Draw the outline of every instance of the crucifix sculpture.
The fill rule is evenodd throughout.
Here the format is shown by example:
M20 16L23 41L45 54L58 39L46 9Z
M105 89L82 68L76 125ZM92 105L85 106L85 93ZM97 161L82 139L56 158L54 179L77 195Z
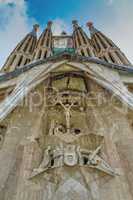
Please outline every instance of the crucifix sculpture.
M71 114L71 110L74 105L76 102L76 100L72 98L71 98L69 102L68 100L68 98L64 104L63 101L63 100L61 96L59 95L58 94L57 98L54 103L54 106L58 104L60 104L64 110L65 114L66 121L66 125L67 133L70 134L70 130L71 126L70 124Z

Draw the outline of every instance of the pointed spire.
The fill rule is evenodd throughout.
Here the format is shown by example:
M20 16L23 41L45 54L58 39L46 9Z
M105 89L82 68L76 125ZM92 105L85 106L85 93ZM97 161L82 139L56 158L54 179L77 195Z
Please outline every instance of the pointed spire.
M78 24L78 21L77 20L73 20L72 22L74 31L73 32L73 39L75 48L78 54L84 56L91 56L91 57L95 56L95 54L93 46L91 44L90 40L86 34Z
M33 29L31 33L29 33L35 37L37 37L37 33L39 28L39 26L40 25L37 24L33 25Z
M21 67L25 65L31 61L33 60L33 53L36 46L37 40L37 33L39 26L37 24L33 26L33 28L32 32L28 33L25 37L16 47L9 56L6 61L3 67L2 71L12 71L17 68Z
M52 21L48 21L47 26L47 28L51 30L51 29L53 22Z
M90 31L91 36L92 36L99 31L93 26L93 22L88 22L87 24L87 28L88 26Z
M131 64L124 54L121 51L115 44L112 40L105 36L105 35L95 28L92 22L88 22L87 24L87 28L88 26L90 31L92 43L96 51L98 57L101 59L105 60L105 61L114 63L119 64L123 64L127 65Z
M77 20L73 20L72 22L73 26L74 29L79 28L78 21Z
M39 39L37 43L37 46L34 53L34 60L43 59L44 59L52 55L52 31L51 29L52 25L52 21L49 21L47 24L47 28L44 30Z

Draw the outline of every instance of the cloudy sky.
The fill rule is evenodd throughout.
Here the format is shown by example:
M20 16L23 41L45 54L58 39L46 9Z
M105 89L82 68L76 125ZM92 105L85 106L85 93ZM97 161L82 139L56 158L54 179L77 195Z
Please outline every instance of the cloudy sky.
M2 66L6 58L18 42L31 30L34 23L39 23L41 32L44 28L48 20L54 20L53 33L57 34L64 30L71 33L72 29L71 22L74 19L78 19L79 23L86 31L89 35L89 33L85 25L87 21L93 21L97 29L99 29L112 39L124 52L131 61L133 62L133 5L133 0L0 0L0 66Z

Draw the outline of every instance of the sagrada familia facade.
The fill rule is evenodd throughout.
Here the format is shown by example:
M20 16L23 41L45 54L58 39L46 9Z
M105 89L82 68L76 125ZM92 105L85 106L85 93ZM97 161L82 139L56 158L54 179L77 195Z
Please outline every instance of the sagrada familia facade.
M38 25L34 25L32 32L28 33L10 54L1 70L0 77L0 200L110 200L133 200L133 110L133 66L124 54L115 43L101 32L95 28L92 22L88 22L87 26L90 32L90 38L84 31L75 19L73 22L73 33L69 36L65 31L56 36L52 34L52 22L49 21L46 28L38 39L37 37Z

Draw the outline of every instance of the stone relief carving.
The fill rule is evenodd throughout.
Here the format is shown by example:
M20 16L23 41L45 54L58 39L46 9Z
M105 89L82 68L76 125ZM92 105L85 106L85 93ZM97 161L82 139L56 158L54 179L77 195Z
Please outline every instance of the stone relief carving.
M77 147L74 145L67 145L67 146L64 150L64 156L63 154L64 160L64 164L68 166L74 166L78 164L79 157L78 156L77 151Z
M65 124L61 124L61 123L54 120L51 122L50 135L57 133L57 132L69 134L79 134L80 132L80 130L79 129L73 130L71 124L72 123L71 120L73 114L72 112L73 110L77 110L81 112L84 112L85 106L85 96L79 95L76 96L68 93L59 92L59 94L57 91L56 95L48 97L48 105L53 108L58 107L60 107L60 111L61 109L64 113L65 117ZM61 113L62 115L62 112Z
M72 119L73 119L77 120L74 118L74 114L73 111L83 112L85 109L85 100L83 96L75 96L65 93L56 93L58 94L49 98L49 103L51 107L51 108L55 108L59 109L59 113L58 111L57 115L62 115L63 112L64 114L65 120L63 117L63 122L62 122L56 118L51 119L49 127L49 135L52 136L54 135L55 136L59 137L59 139L65 141L66 143L70 143L72 142L84 132L82 129L82 128L75 126L72 125L76 123L72 123Z
M67 132L65 133L70 134L71 128L71 115L72 115L71 111L73 107L78 107L78 110L80 107L80 110L83 110L83 107L81 106L79 106L81 99L80 100L77 98L76 98L69 96L65 97L61 95L63 94L59 94L56 96L57 97L51 100L52 106L60 105L63 108L65 116L66 122L66 127L63 127L62 125L58 124L58 127L55 128L54 132L58 132L61 131L59 132L63 133ZM51 126L51 128L53 124L54 126L54 122L52 122ZM66 131L65 129L66 128Z
M66 165L67 166L71 167L74 166L87 166L90 168L96 169L105 173L109 175L114 176L117 174L112 168L100 155L102 145L99 146L94 150L81 149L80 146L72 145L65 145L67 146L58 147L54 149L51 148L53 147L48 146L44 153L43 159L38 168L33 170L33 172L30 177L30 179L35 177L40 174L47 171L47 170L61 167Z
M43 159L38 169L34 169L35 172L41 172L43 170L47 169L51 164L52 155L51 152L51 148L49 145L48 147L44 152Z
M81 136L82 132L82 130L78 128L71 128L71 126L68 130L66 127L66 125L60 124L56 121L54 119L51 123L50 130L49 129L49 134L50 136L54 136L58 137L61 140L65 141L66 143L70 143L77 139L77 138Z
M65 166L69 167L73 167L75 166L92 168L99 171L103 172L109 175L114 176L117 174L113 168L102 158L101 153L103 138L101 139L102 136L99 136L100 138L93 134L88 134L86 133L82 134L84 130L78 128L73 128L71 118L72 120L73 110L79 111L85 113L85 103L82 102L83 98L79 99L68 94L68 95L57 94L57 95L50 99L51 108L54 109L50 112L59 114L61 116L56 118L56 114L52 115L49 115L50 122L47 129L49 133L46 137L44 146L46 146L43 156L42 155L42 160L38 166L38 167L34 168L32 172L29 177L29 179L35 178L37 176L47 172L49 173L49 170L58 169ZM62 113L64 113L64 117L62 121L61 117ZM74 122L73 124L75 124L75 120ZM54 108L57 107L57 111L56 108ZM79 125L80 128L80 122ZM60 144L62 145L57 145Z

